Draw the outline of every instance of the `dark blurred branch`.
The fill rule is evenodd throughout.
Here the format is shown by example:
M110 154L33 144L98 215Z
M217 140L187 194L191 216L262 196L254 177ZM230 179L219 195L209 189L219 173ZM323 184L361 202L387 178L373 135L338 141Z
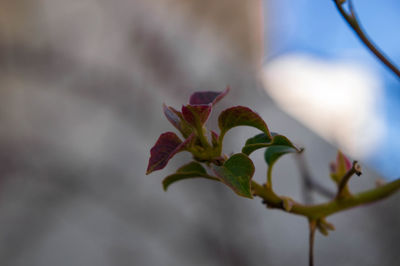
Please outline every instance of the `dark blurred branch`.
M318 182L312 177L305 161L303 153L300 153L295 157L299 170L302 180L302 189L304 200L306 204L311 203L312 200L310 192L315 191L329 199L333 199L335 197L335 193L331 191Z
M400 71L389 59L370 39L362 28L357 18L354 7L353 8L352 0L347 0L348 4L349 8L349 12L346 12L343 7L343 4L347 1L345 0L334 0L335 5L342 16L353 30L359 38L370 51L384 64L400 79Z
M316 220L310 220L309 223L309 266L313 266L314 264L314 248L315 232L317 227L316 226Z

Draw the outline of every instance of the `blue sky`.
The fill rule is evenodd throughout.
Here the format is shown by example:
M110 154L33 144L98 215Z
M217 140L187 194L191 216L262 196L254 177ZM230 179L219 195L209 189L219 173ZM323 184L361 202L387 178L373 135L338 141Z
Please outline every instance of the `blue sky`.
M380 62L372 55L358 39L338 12L332 0L272 0L264 2L265 11L266 49L267 53L265 61L284 54L293 52L308 53L324 59L338 59L353 60L367 66L377 74L384 85L383 91L384 99L382 111L387 129L386 135L380 146L368 160L370 164L388 178L392 179L400 175L398 167L400 160L400 80L396 77ZM375 44L389 56L395 64L400 66L400 0L371 1L355 0L353 3L359 19L362 25Z

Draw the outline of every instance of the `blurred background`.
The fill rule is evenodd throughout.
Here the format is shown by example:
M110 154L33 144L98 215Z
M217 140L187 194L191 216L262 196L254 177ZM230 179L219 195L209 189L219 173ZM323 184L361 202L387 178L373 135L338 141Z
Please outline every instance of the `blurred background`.
M270 129L286 135L300 146L306 147L305 160L316 180L334 192L335 186L329 177L329 162L334 161L338 147L363 164L364 175L351 181L351 189L358 191L374 187L376 180L398 178L399 146L399 82L361 45L337 12L332 2L309 0L294 1L124 0L109 1L93 0L74 1L48 0L0 0L0 266L92 265L307 265L308 236L306 219L264 208L258 199L250 200L238 197L222 185L200 180L179 182L164 193L161 184L162 178L190 159L189 154L179 153L164 170L145 176L149 151L161 132L174 130L162 113L162 103L179 108L195 90L222 90L230 84L232 91L214 110L208 126L215 129L218 112L233 105L246 105L255 110L266 120ZM397 265L400 261L397 246L400 240L399 194L384 201L335 215L327 219L337 227L328 238L317 234L315 250L317 265ZM379 1L354 1L363 24L373 38L396 62L400 62L398 27L400 4L394 0ZM313 192L307 198L295 158L286 156L275 166L274 183L279 194L287 194L300 201L322 202L326 199ZM225 153L237 152L248 137L259 133L250 127L230 131L225 140ZM262 183L266 172L261 151L252 155L257 169L255 178Z

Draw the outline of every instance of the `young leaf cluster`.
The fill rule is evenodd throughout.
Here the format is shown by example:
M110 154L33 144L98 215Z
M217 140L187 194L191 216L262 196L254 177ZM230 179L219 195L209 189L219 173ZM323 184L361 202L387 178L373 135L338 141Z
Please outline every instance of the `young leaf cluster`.
M203 178L218 181L226 185L238 195L249 198L253 197L251 182L255 171L253 162L248 156L257 149L266 148L265 160L270 169L282 155L300 151L289 139L282 135L270 132L264 120L255 112L249 108L242 106L231 107L221 112L218 117L219 134L214 131L207 129L206 124L214 105L220 101L230 91L228 86L223 92L197 92L191 95L188 105L182 105L181 112L172 107L164 105L164 114L171 123L181 134L183 141L173 132L162 133L156 143L152 148L147 170L147 174L164 168L168 162L176 153L184 151L190 152L193 156L193 161L181 167L173 174L166 177L162 183L165 190L172 184L178 181L191 178ZM261 130L260 134L248 139L243 147L242 152L228 156L222 153L222 147L225 134L231 129L238 126L249 126Z

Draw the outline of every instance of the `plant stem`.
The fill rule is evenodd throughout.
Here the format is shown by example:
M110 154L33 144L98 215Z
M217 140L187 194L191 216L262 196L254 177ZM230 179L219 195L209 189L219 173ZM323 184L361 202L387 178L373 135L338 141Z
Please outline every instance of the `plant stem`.
M383 199L391 195L400 189L400 179L398 179L379 187L342 199L335 199L326 203L313 205L306 205L293 201L293 205L290 212L295 214L304 216L310 219L319 219L350 208L373 202ZM256 182L252 180L252 188L255 195L263 199L263 200L268 207L280 209L285 211L283 204L283 200L271 190L265 188Z
M400 79L400 71L388 58L384 53L379 50L375 44L371 41L363 30L360 24L357 19L351 0L347 0L349 3L350 13L347 13L343 8L343 3L346 1L340 0L333 0L339 12L353 30L359 38L370 51L384 64Z
M268 167L267 170L267 182L266 184L268 188L272 189L272 166L266 166Z
M309 223L309 266L313 266L314 264L314 243L316 227L316 220L310 220Z
M204 148L208 148L211 147L206 137L205 138L204 129L203 127L199 122L196 126L196 130L198 134L197 134L198 136L200 141Z
M345 196L344 192L347 184L351 177L355 174L359 176L361 175L361 168L357 161L354 161L352 165L352 167L341 179L338 186L338 190L336 198L339 199L344 197Z

